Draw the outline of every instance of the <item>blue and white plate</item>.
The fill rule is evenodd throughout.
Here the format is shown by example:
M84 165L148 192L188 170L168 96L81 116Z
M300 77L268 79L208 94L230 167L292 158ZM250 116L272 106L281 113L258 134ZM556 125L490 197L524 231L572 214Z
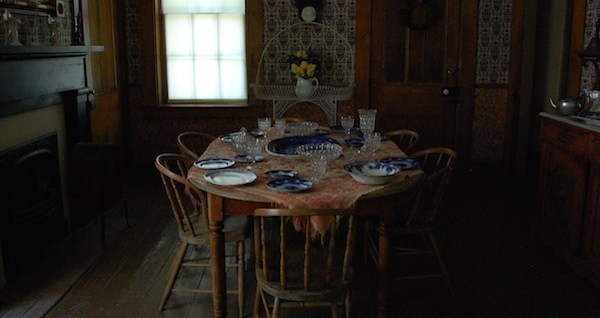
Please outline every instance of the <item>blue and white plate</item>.
M232 142L233 137L240 134L240 132L235 132L228 134L219 136L218 139L224 142Z
M264 174L269 178L274 179L283 179L295 177L298 173L297 171L291 170L270 170L272 171L268 171Z
M307 190L312 188L313 184L311 181L303 179L295 178L289 178L285 179L280 179L271 181L267 183L267 187L272 190L280 192L299 192Z
M330 143L339 144L336 140L325 136L316 136L297 136L285 137L277 139L271 140L267 145L267 152L273 155L278 156L293 158L299 157L296 150L300 145L309 144L315 144Z
M257 129L252 129L254 130L249 130L247 133L252 136L255 137L261 137L265 135L266 134L262 131Z
M356 138L353 138L345 139L345 143L349 146L353 147L358 148L362 147L364 144L364 138L360 137Z
M247 184L253 182L258 177L253 173L247 170L235 169L224 169L220 170L211 171L205 174L204 178L209 182L219 185L226 186L233 186Z
M347 131L340 125L335 125L337 126L332 126L330 127L333 132L340 133L344 133ZM350 129L351 132L356 132L360 131L360 128L355 126Z
M247 155L238 155L234 158L236 162L243 163L251 163L253 162L252 157L253 156ZM263 161L264 157L262 156L255 156L254 161L255 162L259 162Z
M232 160L224 158L213 158L209 159L198 160L193 165L201 169L209 170L226 168L231 166L236 162Z
M388 157L380 160L380 162L389 163L394 165L402 169L403 170L411 169L415 168L419 166L419 162L417 159L405 157Z

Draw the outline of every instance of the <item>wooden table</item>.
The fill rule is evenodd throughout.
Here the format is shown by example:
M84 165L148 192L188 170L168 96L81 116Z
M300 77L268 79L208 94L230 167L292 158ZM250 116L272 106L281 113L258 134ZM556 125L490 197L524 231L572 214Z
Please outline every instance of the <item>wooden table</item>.
M292 159L266 154L264 161L258 164L262 168L256 172L258 179L251 184L229 187L212 184L204 179L205 171L195 167L190 169L188 177L191 183L207 193L209 229L212 233L211 240L211 262L214 317L226 317L225 245L224 247L223 220L226 213L230 215L251 215L257 207L268 207L274 204L292 207L329 208L342 208L357 204L357 214L367 216L376 216L380 218L379 239L379 257L378 262L380 287L378 291L378 317L386 317L388 308L391 276L389 270L389 261L390 247L387 226L391 221L395 212L388 203L395 199L395 195L412 189L423 177L423 173L419 169L399 173L393 181L388 184L379 186L368 186L357 183L343 169L344 157L328 163L328 170L323 180L319 182L309 191L295 194L283 194L267 189L266 184L269 181L264 174L267 170L278 169L292 169L298 171L301 178L311 178L310 164L300 159ZM205 151L201 158L234 158L235 155L229 144L217 139ZM377 153L377 158L392 156L404 156L403 152L391 141L384 141ZM340 140L343 146L342 136L331 134L330 137ZM243 169L246 165L237 163L234 167ZM276 137L268 135L271 139Z

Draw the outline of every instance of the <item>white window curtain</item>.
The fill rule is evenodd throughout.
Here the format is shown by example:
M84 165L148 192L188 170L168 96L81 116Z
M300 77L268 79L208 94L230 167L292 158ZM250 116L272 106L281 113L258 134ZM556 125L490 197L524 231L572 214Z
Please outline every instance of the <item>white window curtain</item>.
M245 50L245 13L244 0L162 0L162 7L165 24L165 30L168 94L170 100L245 100L247 96L247 88Z

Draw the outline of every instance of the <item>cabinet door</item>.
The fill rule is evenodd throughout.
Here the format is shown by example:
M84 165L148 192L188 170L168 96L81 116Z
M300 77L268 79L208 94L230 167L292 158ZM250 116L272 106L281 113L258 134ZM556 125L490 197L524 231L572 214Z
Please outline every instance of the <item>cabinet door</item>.
M548 142L542 142L542 167L540 185L540 209L537 222L542 238L548 241L550 245L554 247L559 254L574 255L580 254L581 246L582 219L585 206L586 194L587 161L585 157L574 153L570 150Z
M590 180L588 196L588 208L584 224L583 251L583 257L588 265L600 276L600 136L595 136L592 145L592 154L590 170Z

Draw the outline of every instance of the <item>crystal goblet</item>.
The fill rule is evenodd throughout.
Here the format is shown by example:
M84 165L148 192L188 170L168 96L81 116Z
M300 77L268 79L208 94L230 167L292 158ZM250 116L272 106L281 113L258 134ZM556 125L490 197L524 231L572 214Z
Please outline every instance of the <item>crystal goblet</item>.
M266 134L269 130L271 127L271 118L269 117L261 117L257 119L258 127L258 129L264 133L266 136Z
M327 162L338 158L342 152L342 146L334 143L321 143L319 144L305 144L298 147L296 151L300 156L311 162L311 166L313 171L312 181L320 181L325 175L327 168Z
M377 110L375 109L358 109L359 115L360 130L366 135L372 133L374 130L375 123Z
M257 158L261 156L263 147L264 145L263 140L255 138L251 138L250 140L247 140L246 145L246 153L250 160L251 165L248 166L247 169L251 170L255 169L256 170L260 169L260 167L256 165L257 159Z
M362 150L371 155L371 160L374 160L376 150L380 147L381 143L381 135L382 134L374 132L376 133L372 133L366 134L364 136L364 144L362 148L364 148Z
M348 115L346 116L341 116L340 119L341 124L345 131L346 135L350 135L351 128L354 126L354 118L352 115Z

